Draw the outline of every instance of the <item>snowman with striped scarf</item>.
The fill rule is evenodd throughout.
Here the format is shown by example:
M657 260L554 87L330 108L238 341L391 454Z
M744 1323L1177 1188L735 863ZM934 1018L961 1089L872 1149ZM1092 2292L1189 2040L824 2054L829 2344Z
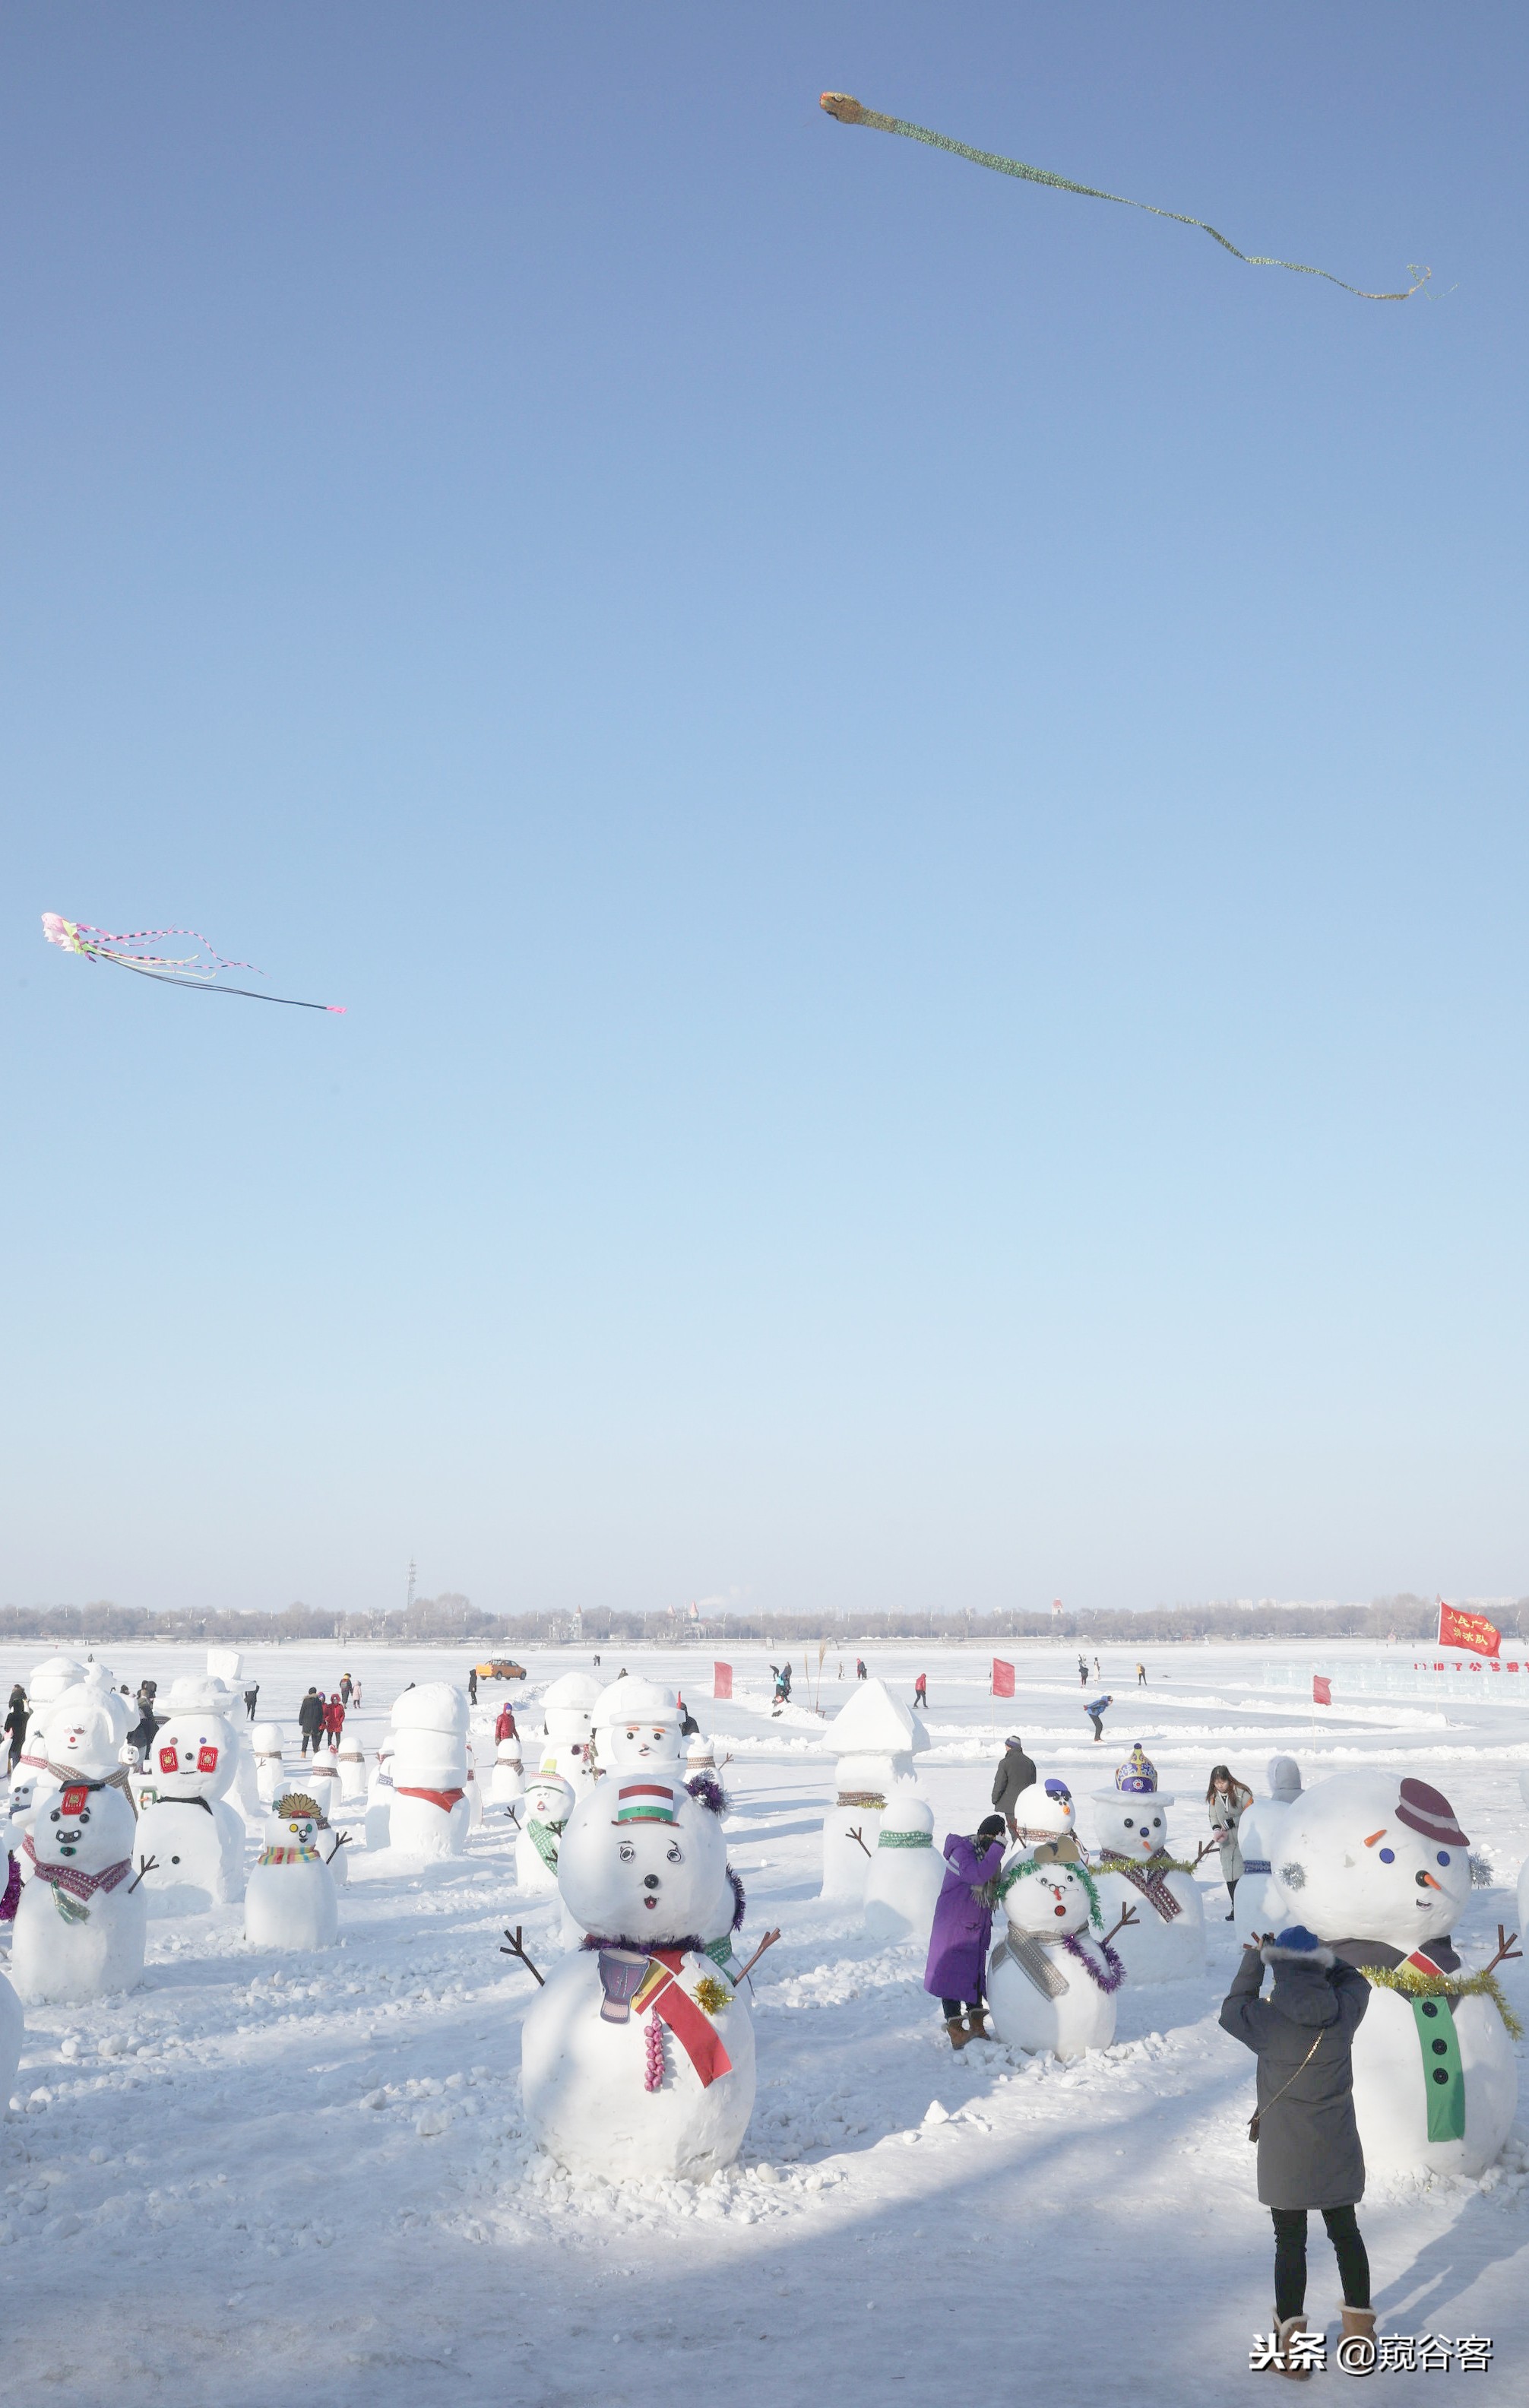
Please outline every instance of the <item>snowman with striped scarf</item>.
M265 1826L264 1846L248 1881L245 1901L245 1938L255 1947L289 1950L308 1950L335 1945L338 1926L336 1886L323 1851L323 1822L317 1803L307 1793L293 1791L275 1801Z
M578 1804L562 1836L557 1876L566 1909L586 1933L582 1947L552 1968L525 2017L522 2045L522 2096L527 2127L563 2165L618 2180L660 2176L703 2179L736 2157L751 2114L755 2086L754 2039L747 1999L705 1946L703 1935L732 1920L720 1788L703 1778L682 1786L679 1767L664 1764L612 1773Z
M1352 2044L1354 2108L1366 2165L1371 2174L1437 2172L1477 2177L1497 2157L1517 2109L1516 2022L1495 1982L1495 1966L1517 1952L1501 1929L1497 1956L1473 1974L1465 1966L1450 1937L1470 1896L1469 1843L1447 1799L1426 1783L1387 1772L1361 1770L1334 1776L1307 1789L1284 1810L1276 1837L1273 1875L1282 1923L1300 1923L1370 1979L1372 1996Z
M1135 1910L1133 1921L1120 1932L1119 1951L1133 1985L1149 1984L1194 1976L1204 1970L1206 1952L1204 1912L1200 1890L1191 1873L1169 1856L1166 1849L1166 1810L1175 1800L1159 1790L1156 1770L1138 1742L1117 1772L1113 1789L1094 1793L1092 1800L1097 1854L1093 1869L1107 1915L1113 1919L1128 1906Z
M1120 1928L1105 1936L1100 1894L1086 1867L1059 1854L1054 1842L1012 1857L998 1877L997 1887L1007 1928L991 1954L987 1983L988 2012L996 2036L1008 2044L1069 2059L1113 2042L1117 1995L1126 1974L1113 1943Z
M136 1986L143 1975L147 1922L143 1881L153 1861L137 1851L134 1811L129 1796L114 1784L80 1779L51 1792L37 1808L23 1845L31 1874L22 1890L15 1914L11 1969L16 1993L26 2003L80 2003Z

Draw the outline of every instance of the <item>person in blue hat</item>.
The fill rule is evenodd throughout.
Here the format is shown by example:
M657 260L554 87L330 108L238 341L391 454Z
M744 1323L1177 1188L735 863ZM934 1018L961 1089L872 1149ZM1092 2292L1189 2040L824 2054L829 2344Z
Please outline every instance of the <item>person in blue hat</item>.
M1220 2014L1222 2028L1257 2055L1257 2111L1249 2133L1256 2140L1258 2198L1271 2212L1275 2231L1275 2370L1299 2379L1311 2372L1311 2351L1304 2346L1308 2213L1319 2208L1336 2256L1343 2287L1340 2363L1350 2372L1368 2372L1376 2363L1369 2263L1354 2214L1365 2189L1365 2169L1353 2105L1351 2043L1371 1998L1367 1980L1303 1926L1250 1942ZM1269 1999L1260 1996L1265 1969L1275 1976Z
M1103 1695L1085 1704L1083 1709L1093 1724L1094 1742L1101 1742L1103 1738L1102 1716L1113 1702L1111 1695Z

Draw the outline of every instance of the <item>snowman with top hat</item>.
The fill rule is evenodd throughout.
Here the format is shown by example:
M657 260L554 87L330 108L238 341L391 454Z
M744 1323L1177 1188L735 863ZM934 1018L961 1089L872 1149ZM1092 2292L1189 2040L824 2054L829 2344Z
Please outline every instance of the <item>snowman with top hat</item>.
M1113 1789L1093 1793L1092 1803L1097 1852L1093 1870L1106 1914L1111 1921L1131 1910L1116 1943L1132 1984L1148 1984L1188 1977L1203 1971L1206 1952L1204 1909L1199 1888L1189 1872L1171 1858L1166 1850L1166 1810L1175 1800L1159 1790L1156 1770L1138 1742L1117 1771Z
M676 1767L664 1764L613 1772L578 1803L562 1839L557 1877L566 1908L588 1935L581 1948L553 1967L526 2015L521 2048L526 2124L544 2147L565 2166L617 2180L658 2176L703 2179L735 2158L750 2117L755 2087L754 2040L747 1998L704 1946L703 1935L722 1920L728 1884L720 1789L704 1780L684 1787ZM510 1951L524 1957L517 1930Z
M1497 1966L1518 1955L1511 1936L1499 1926L1496 1955L1473 1973L1464 1965L1450 1937L1472 1890L1468 1841L1449 1801L1438 1790L1415 1778L1367 1770L1336 1775L1300 1793L1279 1818L1273 1870L1282 1924L1304 1927L1337 1956L1367 1973L1373 1992L1351 2045L1354 2108L1366 2165L1372 2173L1441 2172L1475 2178L1496 2158L1513 2124L1519 2093L1510 2014L1495 1979Z

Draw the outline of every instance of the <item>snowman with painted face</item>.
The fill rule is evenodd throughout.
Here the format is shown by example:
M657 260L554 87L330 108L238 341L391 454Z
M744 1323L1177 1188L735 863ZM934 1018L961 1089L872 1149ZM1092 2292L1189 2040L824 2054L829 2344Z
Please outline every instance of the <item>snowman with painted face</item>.
M89 1678L64 1690L47 1708L39 1738L40 1761L35 1763L29 1813L33 1816L64 1787L80 1782L108 1784L129 1797L129 1774L120 1759L130 1721L128 1703L102 1679Z
M1420 1780L1368 1770L1338 1774L1308 1789L1285 1810L1273 1870L1284 1921L1300 1923L1372 1979L1371 2000L1352 2044L1354 2107L1366 2165L1373 2173L1436 2172L1475 2177L1495 2159L1513 2124L1519 2090L1513 2045L1492 1986L1493 1967L1470 1976L1449 1937L1471 1893L1468 1842L1447 1799Z
M1130 1907L1134 1919L1121 1929L1115 1944L1133 1985L1185 1978L1204 1971L1206 1948L1204 1913L1199 1888L1190 1874L1173 1866L1166 1851L1166 1810L1174 1799L1158 1789L1156 1770L1137 1742L1117 1772L1115 1788L1092 1797L1097 1856L1093 1869L1106 1916L1112 1924Z
M659 1684L629 1677L616 1681L601 1693L593 1712L591 1734L594 1768L598 1773L619 1773L664 1763L683 1779L684 1742L681 1736L682 1712L674 1692Z
M522 2032L522 2095L527 2124L544 2147L564 2165L618 2180L659 2176L703 2179L735 2158L750 2120L755 2089L753 2033L747 2002L700 1944L726 1885L725 1845L713 1787L693 1798L666 1766L613 1773L579 1803L563 1837L558 1874L565 1905L591 1936L582 1949L553 1967L527 2014Z
M22 1846L33 1874L23 1888L15 1917L11 1968L17 1994L28 2003L79 2003L134 1987L142 1979L147 1938L141 1853L135 1868L136 1829L131 1800L122 1788L81 1780L56 1789L38 1805Z
M237 1769L235 1736L226 1719L214 1712L175 1713L159 1729L143 1771L132 1781L139 1807L138 1856L157 1860L143 1877L150 1915L202 1912L243 1899L245 1830L241 1817L224 1801Z
M337 1901L335 1883L322 1850L322 1821L316 1802L305 1793L293 1792L275 1801L265 1826L264 1845L250 1874L245 1899L245 1937L252 1946L285 1950L306 1950L333 1946L337 1937Z
M9 1780L9 1812L13 1818L22 1818L34 1805L36 1786L40 1775L46 1780L48 1762L47 1724L53 1707L67 1691L86 1682L89 1668L70 1656L61 1656L44 1659L35 1668L26 1685L30 1718L22 1751Z
M1007 1928L991 1954L987 1982L988 2011L996 2037L1012 2046L1070 2058L1111 2044L1114 2036L1117 1995L1126 1973L1110 1940L1101 1937L1103 1910L1097 1887L1086 1868L1043 1842L1036 1854L1012 1856L999 1880Z
M1051 1855L1072 1863L1082 1861L1083 1854L1076 1837L1076 1807L1069 1788L1059 1778L1050 1778L1033 1784L1017 1794L1012 1811L1022 1854L1027 1849L1044 1844Z

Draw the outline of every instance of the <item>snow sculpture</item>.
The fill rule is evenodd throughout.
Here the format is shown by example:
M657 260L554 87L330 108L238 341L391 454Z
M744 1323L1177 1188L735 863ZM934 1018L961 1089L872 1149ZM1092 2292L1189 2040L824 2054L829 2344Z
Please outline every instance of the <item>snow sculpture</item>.
M390 1845L391 1810L393 1794L393 1765L394 1745L391 1729L381 1741L367 1785L364 1828L365 1845L368 1851L385 1849Z
M524 1790L522 1824L516 1840L516 1879L520 1887L533 1894L548 1894L558 1887L559 1853L562 1835L575 1808L575 1791L570 1784L557 1775L538 1775Z
M275 1722L261 1722L252 1727L251 1741L258 1795L267 1808L274 1804L277 1796L284 1793L287 1785L284 1758L286 1740L283 1727Z
M23 1816L34 1803L35 1784L38 1774L45 1772L48 1759L45 1740L46 1726L50 1709L66 1691L85 1682L88 1668L68 1656L45 1658L35 1667L26 1686L30 1716L25 1742L10 1779L9 1804L12 1816Z
M543 1701L545 1738L536 1760L537 1770L569 1781L576 1787L593 1778L589 1749L593 1713L602 1695L602 1684L589 1673L568 1672L550 1683Z
M1268 1936L1287 1923L1272 1870L1279 1845L1279 1834L1288 1808L1301 1794L1301 1774L1296 1761L1287 1755L1271 1758L1267 1771L1268 1796L1256 1799L1241 1817L1237 1837L1244 1868L1234 1899L1235 1930L1239 1943L1245 1946L1255 1937Z
M680 1731L682 1714L674 1691L645 1680L623 1677L602 1691L593 1713L592 1734L594 1767L601 1774L664 1763L678 1774L685 1752Z
M449 1683L426 1683L404 1691L391 1710L394 1744L389 1831L392 1848L422 1858L448 1858L464 1854L471 1820L466 1795L468 1704L465 1693Z
M236 1770L234 1735L226 1719L212 1712L177 1712L160 1727L144 1773L134 1780L139 1806L138 1860L157 1860L143 1875L150 1914L207 1913L216 1905L243 1898L244 1826L240 1817L224 1800Z
M1032 2053L1048 2051L1066 2059L1112 2043L1115 2029L1117 1995L1126 1972L1109 1939L1101 1937L1103 1909L1095 1884L1084 1866L1053 1856L1043 1861L1022 1855L1010 1858L999 1879L1007 1928L990 1956L987 1991L990 2017L998 2039Z
M18 1996L28 2003L81 2003L135 1986L142 1978L146 1939L146 1911L142 1872L135 1874L136 1825L130 1798L121 1788L82 1780L61 1787L38 1807L23 1846L34 1875L22 1889L15 1918L10 1969Z
M1135 1918L1119 1932L1117 1947L1133 1985L1184 1978L1204 1971L1206 1948L1204 1911L1200 1890L1190 1872L1167 1856L1165 1810L1174 1799L1158 1790L1156 1771L1137 1742L1129 1759L1118 1769L1114 1789L1093 1793L1093 1820L1100 1854L1093 1872L1106 1916L1113 1923L1128 1906Z
M250 1876L245 1903L245 1937L252 1946L286 1950L305 1950L332 1946L337 1938L337 1901L332 1873L320 1850L320 1820L314 1800L302 1792L291 1792L275 1802L265 1827L265 1843Z
M518 1804L524 1791L522 1748L518 1736L509 1736L496 1743L494 1764L490 1776L488 1801L493 1807L507 1809Z
M824 1818L822 1898L863 1900L889 1795L898 1784L914 1780L914 1756L931 1744L922 1724L909 1708L893 1698L880 1679L866 1679L829 1727L824 1742L836 1757L836 1800Z
M865 1899L864 1928L868 1937L884 1943L913 1940L928 1943L946 1868L934 1844L934 1816L929 1807L905 1786L901 1791L894 1789L881 1816L875 1855L869 1866Z

